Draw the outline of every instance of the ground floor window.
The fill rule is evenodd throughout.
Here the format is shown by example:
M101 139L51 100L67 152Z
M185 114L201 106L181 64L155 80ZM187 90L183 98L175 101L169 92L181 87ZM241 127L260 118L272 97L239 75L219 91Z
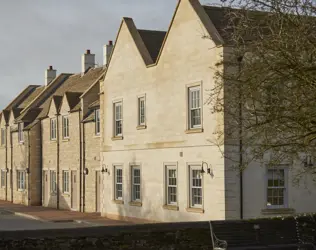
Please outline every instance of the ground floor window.
M189 172L190 178L190 206L194 208L201 208L203 205L203 185L202 180L203 182L203 177L201 169L201 166L197 165L190 165L189 168L190 174Z
M267 169L267 207L270 208L282 208L286 207L286 194L287 190L286 185L286 169L282 168L275 168L271 169Z
M175 165L167 165L166 164L165 169L166 177L165 175L166 190L166 204L169 205L177 205L177 169Z
M26 172L23 170L18 170L17 173L17 189L20 190L25 190L26 184Z
M50 171L50 187L51 193L55 194L56 192L57 194L57 176L56 171Z
M139 166L132 166L132 201L136 202L140 202L141 200L141 171Z
M114 167L115 171L115 200L123 200L123 170L121 166L116 166Z
M70 175L69 171L63 171L63 193L69 193L69 173Z
M6 173L6 171L5 170L1 170L1 186L2 188L5 187Z

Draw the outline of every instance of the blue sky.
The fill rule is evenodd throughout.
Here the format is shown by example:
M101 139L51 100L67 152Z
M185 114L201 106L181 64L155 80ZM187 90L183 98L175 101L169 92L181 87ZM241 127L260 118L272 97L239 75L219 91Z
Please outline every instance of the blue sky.
M51 64L57 69L57 73L68 72L72 73L80 72L81 54L87 49L96 54L96 62L102 65L102 47L110 40L115 40L116 34L123 16L132 17L138 28L147 29L167 30L178 0L89 0L13 0L7 1L1 0L0 5L0 83L1 88L0 97L0 111L23 89L29 84L44 85L44 71ZM213 0L199 0L203 4L212 4L219 1Z

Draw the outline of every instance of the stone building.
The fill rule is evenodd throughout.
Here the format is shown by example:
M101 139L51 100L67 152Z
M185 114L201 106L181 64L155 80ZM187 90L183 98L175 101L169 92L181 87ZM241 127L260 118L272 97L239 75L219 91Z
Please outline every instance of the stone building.
M222 157L222 152L228 152L228 143L220 149L213 144L216 140L214 132L225 128L225 114L212 114L207 106L208 92L215 84L215 66L221 60L231 61L231 49L223 32L225 25L225 9L216 7L202 6L198 0L180 0L168 31L153 31L137 29L131 18L124 18L121 24L107 71L104 80L104 119L101 160L103 188L101 213L105 216L116 218L130 217L155 221L215 220L248 218L316 211L316 203L311 203L316 197L315 183L309 178L306 182L307 190L302 186L297 187L292 185L291 167L301 167L284 164L271 169L253 164L243 172L242 176L232 168L232 163ZM225 95L228 103L229 96Z

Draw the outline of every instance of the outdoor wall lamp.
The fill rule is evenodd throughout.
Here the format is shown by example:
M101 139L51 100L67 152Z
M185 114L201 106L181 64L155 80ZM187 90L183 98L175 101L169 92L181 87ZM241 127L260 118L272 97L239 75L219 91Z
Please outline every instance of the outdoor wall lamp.
M311 167L315 164L313 164L313 160L312 156L308 155L307 155L304 160L303 163L305 168L306 167Z
M202 164L201 173L204 174L205 173L204 166L205 164L206 166L207 174L210 174L211 176L211 169L206 162L202 162Z
M26 168L26 173L29 174L30 173L30 169L28 168Z
M85 168L83 171L84 175L88 175L89 171L88 168Z
M103 165L101 172L104 173L109 173L108 168L107 169L106 165Z

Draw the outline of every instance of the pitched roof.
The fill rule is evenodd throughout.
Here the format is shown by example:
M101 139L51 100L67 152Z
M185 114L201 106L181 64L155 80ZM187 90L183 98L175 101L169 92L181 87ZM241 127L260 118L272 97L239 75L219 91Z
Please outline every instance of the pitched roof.
M92 68L87 71L83 76L81 73L73 75L67 78L60 86L50 93L48 97L39 107L41 111L34 121L28 125L25 129L28 129L35 125L39 120L47 117L49 110L51 101L54 99L55 103L60 104L56 106L61 105L61 99L67 92L67 99L70 105L76 107L77 105L77 96L80 95L93 84L98 80L105 70L102 66L98 68Z
M19 108L23 109L31 103L40 93L44 90L45 86L40 86L36 88L30 93L29 94L26 98L26 99L23 100L18 107Z
M80 97L82 94L82 92L66 92L65 95L67 99L69 106L70 110L72 110L80 101Z
M99 99L95 101L89 105L89 109L93 109L99 107L100 107L100 100Z
M89 110L89 111L85 117L84 118L82 122L83 123L93 122L95 119L95 114L94 110Z
M166 33L165 31L147 30L138 29L138 31L148 51L154 62L156 62L157 59L164 40Z

